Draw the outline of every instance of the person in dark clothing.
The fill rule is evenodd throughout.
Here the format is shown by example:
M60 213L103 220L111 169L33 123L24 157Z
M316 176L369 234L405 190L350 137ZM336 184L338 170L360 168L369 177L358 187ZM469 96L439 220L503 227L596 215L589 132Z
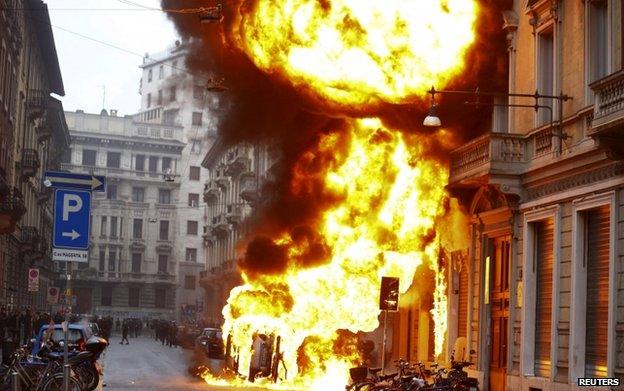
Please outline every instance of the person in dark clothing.
M124 322L122 326L122 339L119 344L123 344L124 340L126 341L126 345L129 344L128 337L129 327L127 322Z
M177 345L177 333L178 329L176 323L174 322L170 324L168 346L171 347L176 347Z
M27 308L20 318L20 326L23 331L22 344L26 345L32 337L32 324L33 322L31 313L30 308Z

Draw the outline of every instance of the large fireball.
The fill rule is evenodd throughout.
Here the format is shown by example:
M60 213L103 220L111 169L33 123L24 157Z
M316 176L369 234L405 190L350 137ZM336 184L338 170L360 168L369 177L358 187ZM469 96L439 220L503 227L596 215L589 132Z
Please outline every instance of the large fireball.
M278 74L296 86L312 92L320 101L348 107L374 105L382 102L403 103L419 96L432 84L440 88L464 68L463 54L475 39L474 27L478 8L474 0L271 0L257 2L252 6L241 9L241 19L234 37L237 45L264 71Z

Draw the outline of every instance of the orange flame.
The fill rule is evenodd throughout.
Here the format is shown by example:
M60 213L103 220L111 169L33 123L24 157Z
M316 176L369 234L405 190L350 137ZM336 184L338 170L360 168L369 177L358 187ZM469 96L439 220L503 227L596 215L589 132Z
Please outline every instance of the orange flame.
M241 373L247 373L251 355L249 347L255 332L282 336L282 352L289 374L285 384L321 390L342 388L348 381L348 371L359 359L356 351L336 351L333 347L340 340L337 330L372 331L378 327L378 287L382 276L399 276L403 293L409 288L417 267L427 263L439 276L439 305L434 308L436 327L442 342L436 338L436 353L440 353L445 332L446 312L443 271L437 269L439 243L432 234L437 221L444 213L445 186L448 175L446 167L435 161L424 157L428 143L423 139L417 139L386 130L377 119L352 120L350 134L332 134L321 140L316 153L332 149L339 138L351 137L347 153L335 167L327 167L324 173L327 190L342 195L343 201L325 211L317 228L333 251L330 262L314 268L302 269L291 267L284 275L268 276L252 280L243 275L246 284L233 289L223 313L225 318L224 335L232 334L233 342L240 350ZM300 250L286 233L274 242L288 245L291 257ZM307 359L304 372L301 369L301 346Z
M435 355L442 353L447 320L446 285L443 267L437 262L441 243L436 237L436 228L445 212L447 167L427 156L431 138L443 136L441 132L428 138L407 135L383 128L379 119L361 119L349 121L349 130L324 136L317 148L301 158L302 163L318 154L335 150L347 140L347 152L325 167L321 174L327 191L339 196L342 201L321 212L315 228L331 251L328 262L321 266L303 269L293 262L285 273L252 279L243 274L244 284L233 289L224 310L224 337L229 334L240 355L240 374L248 373L252 338L257 332L282 337L281 350L289 375L281 374L282 384L276 385L261 384L266 388L342 389L348 381L348 371L359 359L357 351L348 347L340 330L373 332L379 325L378 290L381 276L399 277L403 294L411 285L418 265L428 265L435 273L434 305L431 311L435 326ZM367 108L384 103L405 103L421 96L430 85L442 88L464 69L464 54L475 39L476 0L273 0L250 2L240 9L240 19L231 32L235 43L260 69L288 80L296 87L306 91L320 102L340 109ZM286 247L289 259L296 259L308 249L287 232L272 239L275 244ZM295 166L295 179L291 184L293 193L306 190L308 174ZM219 380L205 372L203 378L207 383L218 384Z
M246 12L241 12L241 18L234 35L236 44L264 71L278 74L290 81L293 85L311 90L321 101L349 107L376 104L380 102L403 103L422 95L422 91L433 85L441 88L464 68L463 55L474 39L477 6L474 0L440 0L436 1L410 0L272 0L258 2Z

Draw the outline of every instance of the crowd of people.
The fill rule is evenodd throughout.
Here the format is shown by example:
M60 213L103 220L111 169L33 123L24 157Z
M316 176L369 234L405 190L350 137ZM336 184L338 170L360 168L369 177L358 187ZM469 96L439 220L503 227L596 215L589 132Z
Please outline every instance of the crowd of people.
M58 324L64 320L63 316L60 312L53 314L38 311L33 312L30 307L16 308L9 309L3 306L0 309L0 342L9 339L15 342L23 344L27 344L30 339L35 337L35 335L43 325L49 324L51 320Z

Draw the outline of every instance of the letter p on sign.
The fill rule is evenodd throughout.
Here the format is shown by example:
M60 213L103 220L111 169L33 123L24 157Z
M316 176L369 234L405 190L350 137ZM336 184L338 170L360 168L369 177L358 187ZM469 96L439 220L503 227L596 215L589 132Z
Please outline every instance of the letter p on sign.
M69 214L77 212L82 209L83 203L81 197L75 194L64 194L63 203L63 214L62 218L64 222L69 220Z

